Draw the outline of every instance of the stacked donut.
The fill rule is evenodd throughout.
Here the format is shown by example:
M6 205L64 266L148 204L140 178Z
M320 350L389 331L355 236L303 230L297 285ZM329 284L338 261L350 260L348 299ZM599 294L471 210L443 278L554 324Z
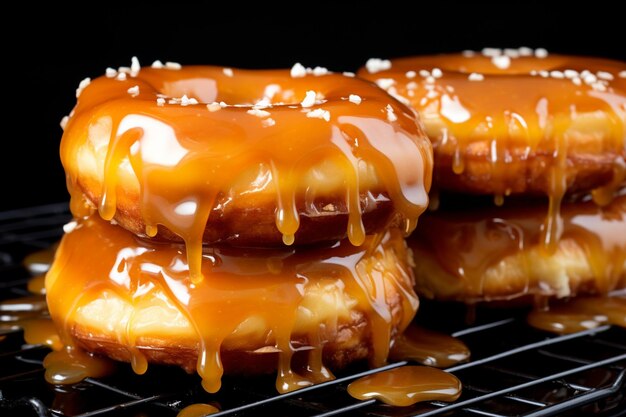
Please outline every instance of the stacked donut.
M480 52L406 58L392 61L370 60L358 75L373 81L420 114L433 144L435 163L432 210L420 223L410 243L420 261L415 268L418 292L434 298L467 301L507 299L527 295L565 297L576 294L605 294L626 285L626 63L604 59L551 55L542 49L487 49ZM483 197L493 196L495 205Z
M144 373L149 362L179 365L189 371L197 370L207 391L218 391L223 373L277 371L277 388L281 393L333 377L330 369L367 357L373 366L384 364L391 342L411 321L417 309L411 258L402 235L411 231L427 206L432 167L432 147L413 111L375 86L348 74L331 73L322 68L308 69L296 64L291 70L255 71L157 62L143 69L135 58L130 68L108 69L105 75L79 85L76 107L64 121L61 154L75 220L67 229L46 280L49 310L66 344L131 363L136 372Z

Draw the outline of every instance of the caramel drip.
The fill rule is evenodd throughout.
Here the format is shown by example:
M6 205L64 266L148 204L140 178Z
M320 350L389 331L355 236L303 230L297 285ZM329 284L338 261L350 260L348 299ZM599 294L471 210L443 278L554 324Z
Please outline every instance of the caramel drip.
M626 182L626 163L623 159L617 158L613 166L613 180L608 184L592 191L592 195L594 202L599 205L604 206L608 205L612 200L618 190L623 187Z
M5 300L0 303L0 328L11 328L18 327L23 330L25 343L36 345L45 345L53 349L60 349L62 345L52 322L47 312L45 298L41 296L29 296L15 299Z
M54 258L54 255L59 244L54 244L49 248L37 251L30 254L25 257L22 263L29 272L34 275L44 274L49 268Z
M527 320L530 325L541 330L562 334L573 333L598 327L607 324L612 324L626 328L626 296L614 296L612 297L576 297L564 302L553 302L547 309L534 309L528 316Z
M50 353L45 358L43 364L45 370L45 377L46 381L52 384L73 384L81 381L89 377L97 378L111 374L115 369L112 361L107 359L95 356L76 348L66 346L61 349Z
M27 289L30 293L35 294L45 295L45 275L39 275L30 279L27 283Z
M555 251L551 255L544 250L545 236L542 230L544 224L545 206L519 203L515 206L496 208L474 208L461 213L440 211L427 214L410 241L420 257L431 257L445 273L445 277L440 277L436 281L419 278L423 274L433 273L426 269L418 274L418 288L422 291L445 298L461 296L464 300L510 297L526 294L536 294L566 296L571 294L568 280L590 279L596 291L604 294L626 285L625 263L626 259L626 195L621 194L607 206L601 207L590 201L563 205L553 224L559 225L555 229L561 236ZM509 268L506 273L507 286L502 283L504 271L497 268L514 264L514 270ZM563 257L572 259L563 263Z
M422 401L437 401L452 402L459 398L462 389L461 382L453 375L435 368L420 366L404 366L397 368L372 374L355 381L348 386L348 393L353 397L360 400L377 399L387 404L395 406L410 406Z
M167 326L179 326L177 340L198 347L197 370L206 391L215 392L220 388L224 367L221 360L222 352L233 350L277 355L277 390L287 392L308 385L333 378L322 362L322 350L329 340L335 340L343 322L357 312L366 316L373 344L372 364L379 365L385 362L394 327L400 332L410 322L418 304L412 285L412 276L408 268L406 246L398 231L391 231L382 236L368 237L359 249L345 240L332 247L281 250L269 249L243 249L224 247L205 248L203 252L202 272L206 279L194 283L190 277L189 267L181 245L138 240L130 232L93 217L79 221L78 227L64 236L56 260L46 278L50 313L68 336L77 330L97 334L87 312L106 300L116 306L112 311L120 311L125 304L134 313L123 316L97 318L108 322L97 326L116 328L117 343L128 347L127 356L135 363L136 372L145 369L143 348L149 341L162 339L160 332L168 332ZM302 373L292 370L292 355L298 350L309 350L308 363ZM392 308L392 295L402 301ZM148 320L144 312L149 306L151 312ZM98 258L89 257L97 248Z
M197 403L199 404L193 404L186 407L181 410L177 415L177 417L202 417L219 412L220 410L214 406L209 404Z
M258 207L275 206L275 225L287 246L296 242L302 213L299 204L308 193L331 198L344 197L349 216L346 234L353 244L360 245L365 239L360 202L369 194L388 193L400 218L406 219L407 229L413 228L418 217L428 204L427 192L431 183L432 149L411 111L364 81L336 74L292 78L287 71L237 71L234 79L224 75L220 67L187 67L177 71L146 68L125 80L100 77L83 90L61 143L61 154L73 200L79 188L99 203L99 212L104 219L112 219L117 213L138 215L147 235L154 236L161 227L168 229L185 241L192 280L197 283L201 280L201 259L203 236L208 219L229 212L231 206ZM300 106L308 90L316 91L322 99L310 109ZM268 102L265 92L267 85L278 85L279 92ZM310 111L329 111L330 119L308 117ZM214 111L208 111L205 101L229 103ZM358 94L362 100L358 105L346 101L350 94ZM141 93L133 96L126 91L136 85ZM392 109L394 117L391 123L387 115ZM264 97L266 104L253 105ZM100 184L100 191L92 183Z
M415 325L410 325L395 341L390 353L390 359L395 361L408 360L420 363L420 364L440 368L445 368L456 364L468 360L470 356L469 348L461 341L451 336L429 330Z

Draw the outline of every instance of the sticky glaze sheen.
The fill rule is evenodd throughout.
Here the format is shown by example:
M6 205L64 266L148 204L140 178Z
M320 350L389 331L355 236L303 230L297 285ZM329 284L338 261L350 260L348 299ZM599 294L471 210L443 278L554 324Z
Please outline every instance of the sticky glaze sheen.
M366 231L361 213L388 200L410 232L427 204L432 166L432 148L412 111L368 83L339 74L311 75L293 78L287 70L266 71L234 70L234 76L218 67L185 67L179 70L146 68L120 79L101 76L84 88L66 127L61 144L61 154L76 215L84 214L84 194L97 205L103 218L115 218L128 229L150 236L167 229L186 242L193 279L199 279L201 243L227 240L236 243L239 239L252 246L276 244L276 234L287 246L297 240L302 217L314 217L324 230L325 219L341 205L347 216L347 227L342 223L343 231L329 230L317 240L347 236L355 246L364 242ZM301 106L308 90L318 93L319 100L309 108ZM359 105L347 100L352 93L362 98Z
M131 362L136 373L144 373L149 360L180 365L190 371L197 370L207 391L214 392L220 389L224 355L239 358L231 366L250 361L246 374L264 364L278 370L276 385L279 392L284 392L333 378L324 361L326 348L330 358L344 364L368 356L373 367L385 364L391 342L411 321L418 306L406 245L399 231L393 230L379 236L368 236L361 247L355 247L345 240L330 247L281 250L272 249L204 248L202 266L206 279L195 283L191 280L182 245L140 239L121 227L110 225L95 215L79 221L76 228L64 236L55 260L46 278L49 311L61 332L62 340L70 345L75 341L89 349ZM298 352L306 358L303 373L292 370L292 356Z

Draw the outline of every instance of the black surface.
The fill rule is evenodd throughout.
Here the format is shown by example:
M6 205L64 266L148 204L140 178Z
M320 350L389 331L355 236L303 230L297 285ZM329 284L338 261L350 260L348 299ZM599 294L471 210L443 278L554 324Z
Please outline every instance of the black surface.
M463 382L463 395L454 403L429 402L403 408L386 406L374 401L360 402L347 395L346 386L361 372L378 372L357 366L337 374L338 379L283 395L276 395L272 376L249 378L224 378L222 388L216 395L203 392L198 376L188 375L176 368L150 366L146 375L134 375L128 365L121 365L113 376L100 379L89 379L72 386L55 386L45 383L41 362L48 350L44 347L23 345L22 331L0 329L0 334L7 337L0 341L0 416L83 416L155 416L174 417L181 408L194 403L210 403L223 411L215 415L247 416L328 416L332 415L393 417L424 416L551 416L572 417L576 416L617 417L626 413L626 329L609 326L565 336L557 336L532 329L524 323L525 310L477 309L475 323L468 327L463 321L463 306L422 303L417 319L422 325L452 334L465 342L472 352L472 361L447 368ZM65 204L0 214L0 268L0 300L27 295L25 288L29 275L19 262L27 253L49 246L61 233L61 225L70 218ZM399 366L405 363L392 363L389 367Z
M297 1L279 7L274 1L238 2L224 0L205 2L203 6L182 1L166 2L164 6L148 2L140 5L129 2L103 2L71 7L55 2L50 6L40 6L24 1L12 3L12 12L3 9L2 39L3 85L2 97L11 107L2 117L2 149L0 153L0 176L3 180L3 195L0 199L0 210L66 200L63 172L58 159L59 120L73 108L75 89L81 79L101 75L106 67L129 65L131 56L136 55L144 65L156 59L176 61L186 64L209 64L255 68L288 67L299 61L308 66L321 65L333 70L355 70L370 57L393 57L487 47L544 47L553 52L603 56L626 60L622 14L614 9L615 2L595 1L590 3L531 1L522 2L380 1ZM279 16L278 7L287 15Z

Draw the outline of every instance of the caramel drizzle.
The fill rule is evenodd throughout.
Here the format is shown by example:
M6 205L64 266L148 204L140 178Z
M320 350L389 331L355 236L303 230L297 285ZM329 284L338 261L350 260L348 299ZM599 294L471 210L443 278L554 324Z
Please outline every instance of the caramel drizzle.
M396 230L378 238L368 238L360 250L344 241L335 248L282 253L267 265L264 259L270 252L265 251L260 258L252 252L247 256L238 249L214 249L204 252L203 257L211 261L203 263L204 272L212 278L192 283L185 260L178 254L179 246L172 244L152 244L148 241L136 242L130 233L92 217L79 223L79 227L64 237L57 260L48 276L50 310L54 318L63 318L63 333L67 335L75 325L78 310L107 291L127 301L136 309L141 309L142 297L155 288L163 289L168 299L191 324L198 338L198 353L197 372L202 378L202 386L210 393L220 389L223 370L220 353L231 334L249 319L253 318L265 324L275 342L272 351L278 354L276 387L279 392L286 392L334 377L322 364L322 351L327 339L333 339L340 319L336 316L322 320L306 334L306 345L311 348L307 368L302 374L292 371L291 359L295 351L303 348L293 346L293 332L300 306L314 313L316 307L303 305L304 288L328 280L340 280L345 292L357 303L354 309L367 314L373 342L372 364L377 367L385 363L393 326L403 329L411 319L417 307L417 299L412 289L412 279L402 260L406 253L406 246ZM142 373L147 365L140 348L136 347L137 333L130 318L124 335L118 335L122 344L129 346L135 371ZM385 285L393 285L402 298L403 323L394 323ZM87 265L83 251L95 246L103 246L108 250L101 251L97 266Z
M410 232L428 203L427 192L430 185L431 148L414 122L412 113L393 102L394 111L400 118L396 124L386 121L386 98L367 84L337 75L330 75L294 81L282 72L248 72L244 78L262 92L268 79L285 77L285 84L296 83L297 93L285 87L272 101L289 100L303 88L329 90L325 102L315 106L329 111L332 116L330 122L309 117L294 104L276 104L266 110L276 122L274 127L263 128L259 117L244 114L254 107L250 104L209 112L202 103L185 107L167 104L160 108L155 102L158 92L191 94L189 88L200 97L221 99L222 90L202 90L213 75L218 83L226 83L220 69L195 67L174 76L167 70L143 69L137 78L126 81L101 78L94 81L83 91L71 123L65 133L62 148L64 158L76 158L71 153L85 138L84 132L110 119L110 131L99 210L102 219L112 219L126 191L119 178L125 164L129 162L140 187L140 209L148 236L153 237L161 224L185 240L193 282L201 281L201 257L204 228L220 195L228 195L242 170L257 166L269 170L275 191L276 225L286 245L294 244L300 223L296 200L304 186L300 183L305 174L324 161L333 161L343 168L346 206L349 212L347 236L354 245L361 245L365 239L360 197L369 190L362 189L359 173L361 164L373 166L380 181L387 191L396 209L405 220L405 229ZM413 158L410 175L399 170L398 158ZM340 102L351 93L359 93L364 100L357 106ZM134 99L124 92L130 84L137 84L142 93ZM74 201L76 176L74 172L67 181ZM224 100L241 100L241 96L229 91ZM263 97L249 91L249 103ZM224 84L225 91L234 87ZM245 84L237 84L238 88L245 89ZM319 137L315 144L310 137Z

